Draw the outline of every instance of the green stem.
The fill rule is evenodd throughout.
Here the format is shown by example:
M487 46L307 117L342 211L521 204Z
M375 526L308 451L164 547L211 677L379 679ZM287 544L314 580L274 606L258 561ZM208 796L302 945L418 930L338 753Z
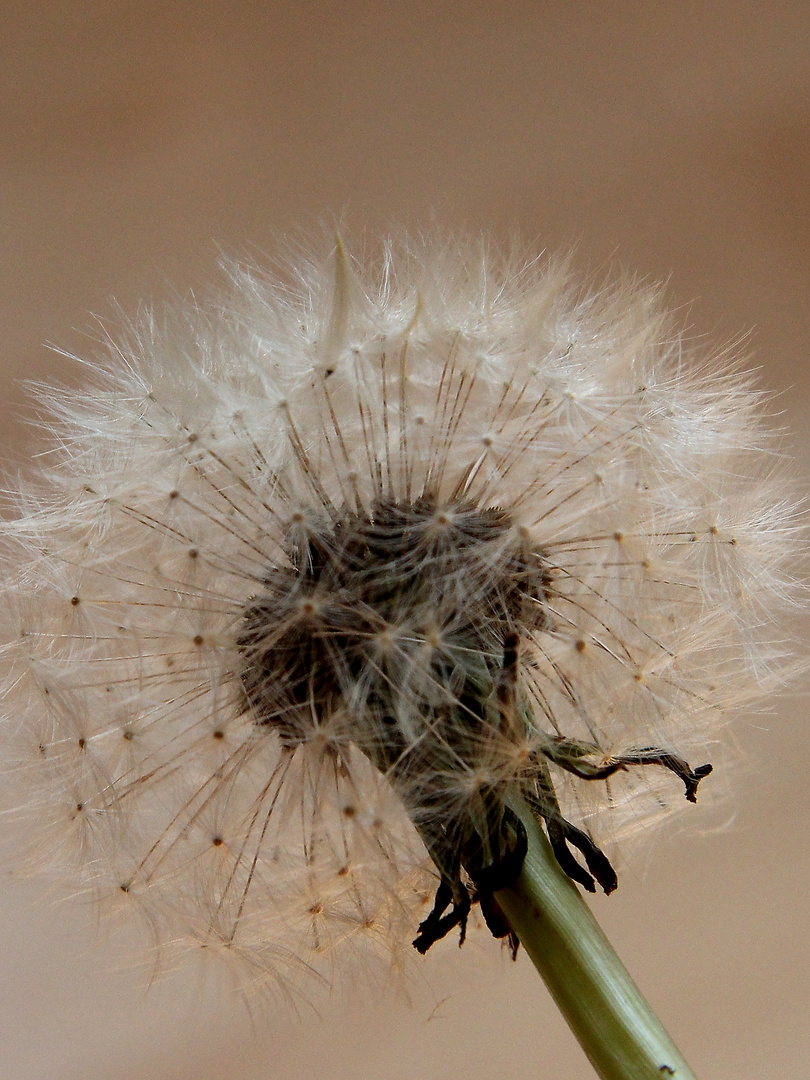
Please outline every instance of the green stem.
M605 1080L696 1080L693 1073L636 986L573 883L560 868L543 832L525 806L515 806L528 831L529 848L520 878L513 887L497 892L498 902L599 1076Z

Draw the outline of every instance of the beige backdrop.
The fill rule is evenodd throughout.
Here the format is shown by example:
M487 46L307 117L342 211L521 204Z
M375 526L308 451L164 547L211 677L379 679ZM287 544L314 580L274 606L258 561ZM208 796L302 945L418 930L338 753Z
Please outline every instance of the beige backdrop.
M351 230L441 222L525 237L551 250L576 244L580 263L593 268L614 260L668 284L693 333L716 341L743 334L807 456L810 400L810 6L803 0L700 2L522 0L476 3L151 0L5 0L0 17L0 204L3 407L0 448L7 463L23 459L34 443L15 416L24 397L16 379L54 376L63 364L43 342L87 350L88 312L109 313L111 297L132 313L138 301L199 287L215 276L217 255L272 251L278 235L342 216ZM15 1080L176 1080L490 1078L587 1080L591 1071L527 964L486 959L475 946L460 952L437 977L433 998L417 989L412 1004L341 999L315 1015L256 1011L251 1020L237 1002L204 1000L182 979L146 993L126 965L127 945L97 938L91 913L72 903L54 906L42 882L6 878L0 898L0 1075ZM696 808L682 827L624 869L618 894L595 902L596 912L701 1078L775 1080L810 1073L807 703L794 697L765 719L737 726L743 766L731 783L737 797L723 818Z

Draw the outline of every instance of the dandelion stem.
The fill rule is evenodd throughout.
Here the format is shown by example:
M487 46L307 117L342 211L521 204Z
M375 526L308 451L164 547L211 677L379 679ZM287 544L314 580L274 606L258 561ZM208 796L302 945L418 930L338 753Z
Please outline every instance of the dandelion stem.
M695 1080L694 1074L638 989L572 881L560 869L548 841L525 806L515 804L529 835L529 848L521 875L514 886L497 892L497 900L601 1080L664 1080L673 1076L680 1080Z

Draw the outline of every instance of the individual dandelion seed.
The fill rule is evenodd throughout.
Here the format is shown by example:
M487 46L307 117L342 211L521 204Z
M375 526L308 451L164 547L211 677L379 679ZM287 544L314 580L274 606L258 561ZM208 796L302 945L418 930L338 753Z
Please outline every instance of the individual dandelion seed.
M18 494L16 516L2 527L7 556L3 688L5 753L21 782L20 807L35 816L40 847L96 891L140 911L159 936L241 956L255 976L287 983L312 970L331 981L348 959L377 955L398 966L412 943L423 953L457 927L463 941L469 910L477 903L491 932L516 946L522 930L509 895L543 826L561 871L588 891L617 885L603 839L631 833L696 796L707 746L728 714L778 683L783 652L772 624L794 593L786 565L795 549L794 516L761 420L761 396L746 375L689 360L651 292L622 284L592 293L572 287L559 266L499 260L475 244L390 242L368 267L355 266L341 244L274 280L237 270L225 303L141 323L90 374L86 391L39 390L58 434L50 456Z

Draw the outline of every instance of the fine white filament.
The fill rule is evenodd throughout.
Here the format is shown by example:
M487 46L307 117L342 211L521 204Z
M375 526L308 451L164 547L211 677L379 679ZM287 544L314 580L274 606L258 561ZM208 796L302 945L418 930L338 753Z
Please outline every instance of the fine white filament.
M449 836L459 815L475 819L480 790L532 792L549 776L564 816L598 842L631 833L686 802L679 778L659 764L624 765L600 780L581 775L651 746L700 764L724 719L776 684L784 651L775 621L793 595L786 565L795 549L795 519L752 380L723 361L696 363L659 309L656 292L624 284L589 292L572 286L561 266L500 259L479 245L433 240L388 243L364 268L338 245L272 281L253 271L235 271L226 301L141 322L89 371L85 390L38 390L52 418L50 451L16 493L14 512L3 526L2 746L16 809L34 819L35 861L69 875L111 907L139 913L159 940L240 956L258 979L288 981L312 969L329 980L355 956L400 964L436 891L439 874L425 847L425 835ZM510 699L501 676L504 619L514 633L518 681ZM363 532L362 565L345 570L351 529ZM328 588L306 588L332 559ZM405 514L394 544L390 522Z

